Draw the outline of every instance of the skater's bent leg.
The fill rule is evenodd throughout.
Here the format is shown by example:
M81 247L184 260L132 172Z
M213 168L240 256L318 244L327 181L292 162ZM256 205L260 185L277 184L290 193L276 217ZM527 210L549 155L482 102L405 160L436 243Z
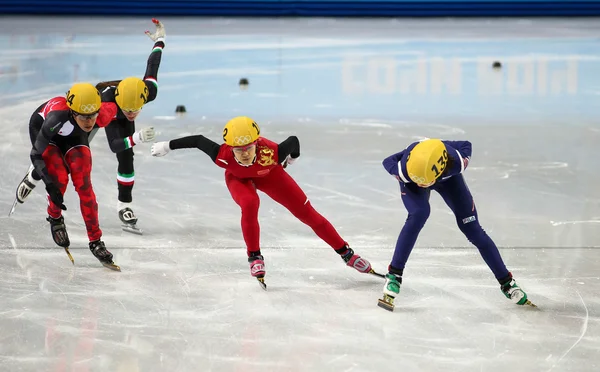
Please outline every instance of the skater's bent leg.
M485 262L499 281L503 281L510 276L497 247L493 241L487 234L479 223L477 211L471 194L462 175L457 175L440 184L436 190L438 191L446 203L454 212L458 226L463 233L472 244L476 246Z
M248 257L253 256L260 255L260 228L258 220L258 213L260 201L253 182L250 180L243 180L231 175L228 172L225 177L227 186L233 199L239 206L241 210L241 227L244 240L246 244Z
M299 220L310 227L315 233L318 236L336 251L346 251L346 243L328 220L314 209L307 196L290 175L281 167L275 167L267 177L256 180L257 188L290 211Z
M96 241L101 238L102 232L99 226L98 215L98 206L92 184L91 179L92 161L90 148L86 146L78 146L67 150L66 159L71 171L71 176L75 189L79 196L81 212L84 220L88 236L90 241Z
M66 167L63 155L60 149L53 145L49 145L42 155L49 175L55 184L60 190L63 196L66 190L68 182L68 171ZM49 216L55 219L61 218L61 209L53 203L49 197L47 197L48 201L48 206L47 211Z
M403 203L408 213L406 220L397 240L392 260L389 268L390 272L401 276L411 252L421 231L430 215L430 206L429 202L430 190L421 188L414 184L408 184L400 183L401 194Z
M289 174L280 166L272 169L268 176L255 181L258 189L264 192L274 200L286 208L297 218L302 222L307 225L340 256L347 265L362 273L368 273L372 271L370 263L359 255L354 253L353 249L344 241L329 221L314 209L305 193L301 189Z
M117 177L118 189L118 200L122 203L132 203L132 191L135 179L134 164L134 153L132 148L123 151L116 154L118 162L118 173Z

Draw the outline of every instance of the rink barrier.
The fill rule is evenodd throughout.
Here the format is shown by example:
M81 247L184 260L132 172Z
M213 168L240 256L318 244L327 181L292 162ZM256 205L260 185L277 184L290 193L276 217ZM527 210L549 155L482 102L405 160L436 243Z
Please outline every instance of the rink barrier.
M483 1L431 0L381 0L377 1L351 0L310 1L298 0L289 0L253 1L247 0L225 1L177 0L168 1L162 0L115 0L111 1L59 0L0 0L0 14L46 15L113 15L134 16L139 15L168 16L424 16L585 16L600 16L600 1L593 0L567 1L549 1L533 0L513 1L491 0Z

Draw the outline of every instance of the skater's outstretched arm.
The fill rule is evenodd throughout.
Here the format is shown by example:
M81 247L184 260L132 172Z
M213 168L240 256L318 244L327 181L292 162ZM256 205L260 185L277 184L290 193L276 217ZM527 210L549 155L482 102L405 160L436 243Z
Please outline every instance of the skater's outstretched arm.
M157 80L158 72L162 56L162 51L165 46L165 37L166 35L164 25L159 21L153 18L152 22L156 25L156 33L145 32L155 43L147 61L146 69L143 80L147 87L149 92L146 103L152 101L156 98L158 86ZM102 93L102 102L114 102L114 94L115 89L122 80L113 80L111 81L104 81L96 84L96 88Z
M149 91L147 102L151 102L156 98L158 89L157 77L162 55L162 51L165 46L165 40L166 34L164 26L161 22L156 19L152 19L152 21L156 27L156 32L151 34L148 30L146 33L155 43L147 62L146 72L143 79Z
M151 152L153 156L164 156L171 150L187 148L197 148L205 153L214 161L215 163L221 147L222 146L202 135L194 135L172 140L170 141L158 142L152 145Z
M158 93L158 70L162 56L162 51L165 47L165 38L166 34L164 25L158 20L153 18L152 21L156 27L156 33L150 33L150 31L146 31L146 35L155 42L146 64L146 71L143 79L148 89L148 95L147 102L154 101ZM97 84L96 83L96 88L102 95L102 102L114 102L114 93L115 89L122 80L111 80L109 81L103 81Z
M130 136L122 137L121 130L117 122L113 122L104 128L105 130L110 149L114 153L118 153L127 150L140 143L150 142L155 139L155 132L154 127L149 127L140 129Z

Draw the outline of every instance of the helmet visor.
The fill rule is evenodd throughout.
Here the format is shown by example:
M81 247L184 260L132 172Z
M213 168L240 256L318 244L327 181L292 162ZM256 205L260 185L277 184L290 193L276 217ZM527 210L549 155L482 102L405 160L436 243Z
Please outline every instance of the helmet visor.
M245 146L234 147L233 146L232 151L237 154L241 154L245 152L249 152L256 148L256 142L254 142L250 144Z
M94 112L96 113L88 114L81 114L74 111L72 111L74 117L78 117L81 119L86 120L90 120L95 119L98 117L99 113L99 111Z

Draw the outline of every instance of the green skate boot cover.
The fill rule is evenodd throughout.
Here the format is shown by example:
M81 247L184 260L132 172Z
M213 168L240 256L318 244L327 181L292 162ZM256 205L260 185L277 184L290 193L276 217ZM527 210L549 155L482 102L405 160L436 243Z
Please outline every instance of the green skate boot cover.
M527 295L517 284L515 280L511 279L510 281L501 286L501 290L506 297L518 305L522 305L526 304L527 300L528 300Z
M384 285L384 288L383 293L391 297L395 297L399 294L401 282L402 282L402 277L396 275L391 273L387 273L385 277L386 281Z

